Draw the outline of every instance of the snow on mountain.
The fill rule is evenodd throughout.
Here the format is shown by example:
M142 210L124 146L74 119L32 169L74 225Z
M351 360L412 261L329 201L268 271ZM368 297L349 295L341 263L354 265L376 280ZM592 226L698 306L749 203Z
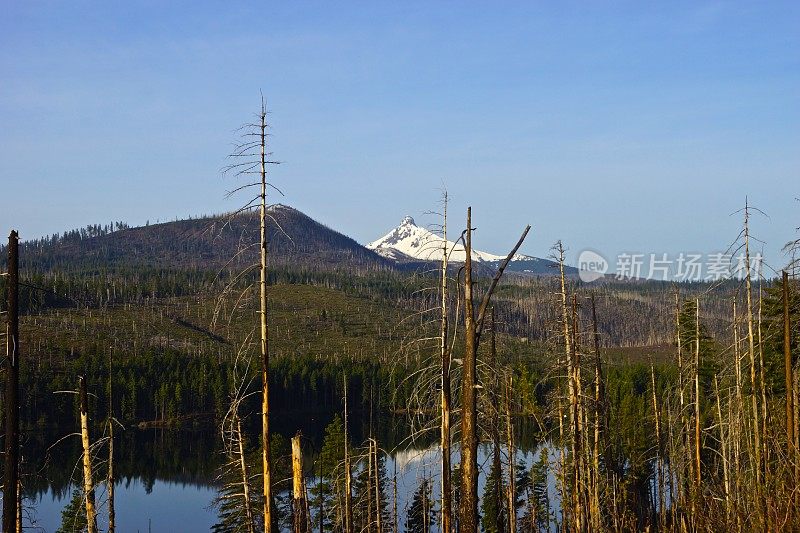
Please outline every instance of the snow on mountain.
M417 225L412 217L406 216L397 227L384 236L366 245L367 248L389 259L397 261L410 260L441 261L445 250L445 242L442 237L427 229ZM463 244L447 240L446 247L450 261L459 262L465 261L466 253ZM506 257L472 249L472 261L488 263L502 261ZM516 261L525 261L537 259L523 254L517 254L511 260Z

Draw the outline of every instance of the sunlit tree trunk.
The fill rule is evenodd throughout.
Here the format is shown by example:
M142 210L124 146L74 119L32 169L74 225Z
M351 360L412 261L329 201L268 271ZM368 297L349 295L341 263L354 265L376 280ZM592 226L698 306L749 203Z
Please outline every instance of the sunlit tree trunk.
M516 505L516 453L512 413L511 400L513 392L513 376L509 375L506 388L505 401L506 399L506 443L508 451L508 456L509 466L508 470L509 474L508 499L508 515L509 533L516 533L517 526Z
M90 441L88 421L88 404L86 386L84 377L80 375L79 380L80 414L81 437L83 452L83 473L84 501L87 520L87 529L88 533L96 533L97 529L94 486L92 471Z
M112 377L113 371L113 351L109 350L109 357L108 397L108 418L107 422L108 432L108 469L106 485L107 485L108 509L109 514L108 533L114 533L115 529L115 504L114 471L114 428L113 405L113 381Z
M452 533L452 497L451 474L450 415L451 408L450 355L447 344L448 338L447 291L448 246L447 241L447 195L445 191L443 217L442 240L441 287L440 285L441 297L440 337L439 339L441 362L441 438L440 444L442 453L441 503L442 525L442 533Z
M592 495L592 523L595 531L599 531L601 527L600 500L600 438L604 420L604 404L602 362L600 351L600 336L598 330L595 299L594 293L591 297L593 338L594 342L595 368L594 422L593 463L594 477Z
M478 443L477 430L476 379L477 350L476 343L476 327L474 313L472 270L472 243L471 208L468 208L465 241L464 291L465 327L465 350L463 362L462 397L461 465L462 479L460 507L460 531L478 531L478 475L477 452Z
M243 501L246 519L246 525L248 533L254 533L254 528L253 511L251 503L248 468L245 455L243 435L241 425L241 419L236 415L235 425L236 431L236 439L238 442L238 456L240 469L242 480L242 485Z
M344 518L344 529L345 533L352 533L353 529L352 485L352 470L349 446L348 421L348 384L347 377L343 376L344 394L344 463L345 473Z
M730 525L731 515L731 509L730 494L731 490L730 483L729 467L728 446L728 440L730 436L730 431L725 432L724 420L722 415L720 391L719 390L717 375L715 373L714 380L714 384L720 439L721 453L723 472L723 478L724 496L726 516L726 523Z
M292 502L293 516L293 533L306 533L308 522L305 489L303 477L301 437L300 432L292 438L292 458L293 498Z
M794 450L794 418L793 391L794 385L791 346L791 324L789 308L789 280L787 271L782 271L782 293L783 315L783 341L786 393L785 403L786 403L786 429L788 448L788 456L796 460Z
M700 367L700 301L696 298L695 351L694 377L695 393L694 402L695 414L694 412L695 424L694 442L696 498L700 497L702 475L701 456L701 450L702 446L701 439L700 397L699 373Z
M260 176L261 180L260 203L260 276L259 285L260 289L259 308L261 343L260 341L262 368L262 436L263 492L264 531L267 533L273 531L272 512L270 441L269 412L269 336L267 314L267 272L266 193L267 186L266 175L266 108L262 99L262 106L260 116Z

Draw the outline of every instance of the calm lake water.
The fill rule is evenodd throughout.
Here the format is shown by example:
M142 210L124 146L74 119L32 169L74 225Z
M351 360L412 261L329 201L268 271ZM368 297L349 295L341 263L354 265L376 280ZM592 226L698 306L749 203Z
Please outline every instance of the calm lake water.
M140 479L134 479L115 484L115 503L117 532L157 532L166 531L181 532L208 531L216 521L216 511L209 506L217 491L212 486L180 483L157 479L151 486ZM39 531L50 532L57 530L61 523L61 511L71 500L71 493L58 495L51 491L40 495L39 501L25 501L30 514L24 526L34 525ZM97 525L103 530L107 529L107 510L101 507ZM101 506L106 502L106 491L98 491L97 500ZM28 522L32 517L34 524Z
M221 456L218 445L219 434L211 429L190 431L182 430L137 430L129 429L115 441L115 467L119 479L115 485L116 529L121 532L207 532L217 520L217 513L212 503L216 495L215 479ZM37 486L32 480L26 487L24 526L43 533L54 532L61 525L62 511L72 498L72 489L81 478L79 443L66 441L50 450L49 460L41 468ZM424 476L431 479L434 498L439 494L440 453L434 437L429 443L417 442L387 455L386 470L390 480L397 468L398 522L402 531L410 498ZM324 418L304 429L310 448L318 450L321 444L323 427L328 422ZM537 458L542 449L534 444L521 445L517 455L529 467ZM106 490L102 485L97 488L99 527L104 530L107 524ZM385 449L392 449L403 437L384 430L378 434L379 445ZM478 456L482 469L488 472L491 462L491 449L483 445ZM548 481L554 511L557 511L557 498L552 471ZM40 436L41 452L45 454L53 436ZM363 437L356 428L353 435L355 441ZM484 477L480 477L479 495L483 491ZM389 420L387 428L397 427ZM308 479L309 486L313 486L314 479ZM453 462L460 460L455 452ZM393 493L387 496L391 503Z

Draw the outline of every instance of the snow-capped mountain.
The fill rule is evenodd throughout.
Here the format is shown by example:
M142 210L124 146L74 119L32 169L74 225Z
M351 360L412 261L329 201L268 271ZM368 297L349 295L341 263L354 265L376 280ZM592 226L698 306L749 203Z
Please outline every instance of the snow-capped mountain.
M449 254L449 260L455 263L464 262L467 255L461 242L457 244L450 240L445 241L442 237L423 227L418 226L412 217L406 216L397 227L379 239L369 243L365 247L390 260L399 265L418 263L422 261L441 261L445 248ZM522 254L516 254L508 266L508 271L524 275L552 275L558 273L558 264L552 261ZM472 259L487 272L493 272L506 256L472 249ZM577 268L566 266L565 271L569 277L577 275ZM457 237L458 233L451 234Z
M366 247L387 258L397 261L409 260L428 261L441 261L446 248L450 261L459 262L465 261L466 253L463 245L449 240L445 242L442 237L423 227L417 225L412 217L406 216L398 226L387 234L379 239L367 244ZM477 262L488 263L502 261L506 257L472 249L472 259ZM522 254L516 254L512 261L528 261L536 258Z

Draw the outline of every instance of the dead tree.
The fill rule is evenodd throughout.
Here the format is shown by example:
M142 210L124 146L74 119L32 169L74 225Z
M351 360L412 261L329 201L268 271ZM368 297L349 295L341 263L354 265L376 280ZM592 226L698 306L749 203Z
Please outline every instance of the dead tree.
M478 531L478 502L477 427L476 374L477 358L475 312L473 297L472 264L472 241L471 208L468 208L465 247L464 293L465 305L465 351L463 365L462 388L462 423L461 468L462 478L461 497L460 528L465 531Z
M262 366L262 449L263 471L264 528L265 533L272 531L272 513L271 474L269 411L269 337L267 314L267 265L266 202L267 192L266 169L266 107L262 99L262 105L260 115L260 201L260 249L259 308L261 339L260 343Z
M563 327L564 344L569 403L570 441L570 451L573 466L571 483L567 484L571 487L572 502L570 514L574 522L573 526L576 531L582 531L582 508L580 478L580 460L579 403L580 385L578 381L575 357L576 351L573 336L576 324L574 315L572 319L568 309L568 299L564 267L565 251L560 240L556 245L556 251L559 265L560 281L561 311ZM576 314L577 309L573 308L573 315ZM570 328L570 322L573 322L573 329Z
M762 474L762 456L760 422L757 393L758 388L755 352L754 318L753 314L752 287L749 245L749 208L746 203L744 211L744 242L746 266L746 291L748 338L748 350L750 362L751 395L752 405L755 466L757 491L760 491Z
M108 397L108 412L107 417L108 439L107 495L108 499L108 533L114 533L115 529L115 508L114 475L114 437L113 396L113 381L112 377L113 369L113 350L109 350L109 357Z
M293 524L293 533L307 533L308 529L308 515L307 502L303 477L301 438L301 434L299 431L292 439L292 462L293 484L292 514Z
M88 403L85 378L80 375L79 380L80 414L80 423L83 454L83 477L84 499L87 522L87 533L97 533L95 498L91 458L91 450L88 419Z
M380 491L380 476L378 456L379 452L377 442L374 438L369 439L370 449L370 454L371 468L374 475L374 480L373 484L374 488L375 507L376 517L376 531L379 533L383 533L382 514L382 508L381 504L382 498Z
M461 468L462 476L459 526L461 531L478 531L478 471L477 452L478 444L477 421L477 381L476 377L477 351L487 309L494 291L506 267L523 242L531 226L527 226L516 245L501 264L492 280L476 314L473 297L471 208L467 210L467 227L465 231L464 299L465 319L465 349L463 365L462 390Z
M251 504L250 494L248 466L246 460L244 445L244 439L241 426L241 420L237 413L234 420L236 437L238 443L238 457L242 480L243 501L244 505L246 521L246 526L249 533L254 533L254 529L253 512Z
M231 191L229 195L241 190L255 187L259 188L259 193L233 215L256 208L259 208L259 260L257 265L259 272L259 300L258 309L260 337L260 353L262 388L261 392L262 402L261 409L262 427L261 431L264 532L270 532L273 528L270 440L269 399L269 365L268 280L267 268L268 264L267 207L267 189L274 186L267 182L267 165L279 163L268 159L267 145L268 129L266 105L262 97L261 107L257 123L244 125L244 141L237 145L230 157L236 161L228 166L222 171L249 178L253 175L258 175L258 181L241 186Z
M655 485L657 493L658 509L658 522L661 526L664 515L665 504L664 495L664 473L663 464L662 443L660 421L660 411L657 397L656 384L654 365L651 363L651 377L652 399L654 414L655 429L656 449Z
M20 354L19 335L19 291L18 234L12 230L9 236L8 253L7 293L7 326L6 335L7 347L5 397L5 454L3 500L3 531L16 531L19 525L17 509L19 478L19 361Z
M782 278L783 327L783 341L786 391L786 431L789 457L794 457L793 446L795 441L794 434L794 417L793 394L792 394L794 382L791 349L791 324L789 308L789 280L787 271L782 271Z
M442 232L442 252L441 275L441 311L440 334L439 338L441 361L441 444L442 460L441 499L442 533L452 533L452 496L451 473L450 418L451 387L450 370L450 352L448 348L447 282L448 254L447 227L447 194L445 191Z
M702 479L701 470L701 430L700 407L700 387L699 380L700 358L700 300L696 298L695 349L694 376L695 393L694 400L694 417L695 421L694 438L695 469L696 497L700 498L700 488Z
M605 413L604 387L603 380L602 361L600 353L600 338L597 321L595 298L594 292L591 296L592 325L594 345L595 367L594 421L593 462L592 505L592 527L598 532L601 528L600 493L600 443L601 431L604 431Z
M508 452L508 529L509 533L516 533L517 529L516 500L516 468L515 459L516 453L512 413L513 375L509 375L506 386L505 402L506 418L506 444Z
M352 533L353 529L353 514L352 491L352 467L349 447L348 424L348 399L347 394L348 386L347 377L343 375L344 393L344 464L345 472L344 523L344 533ZM323 521L320 517L320 527L322 528Z

